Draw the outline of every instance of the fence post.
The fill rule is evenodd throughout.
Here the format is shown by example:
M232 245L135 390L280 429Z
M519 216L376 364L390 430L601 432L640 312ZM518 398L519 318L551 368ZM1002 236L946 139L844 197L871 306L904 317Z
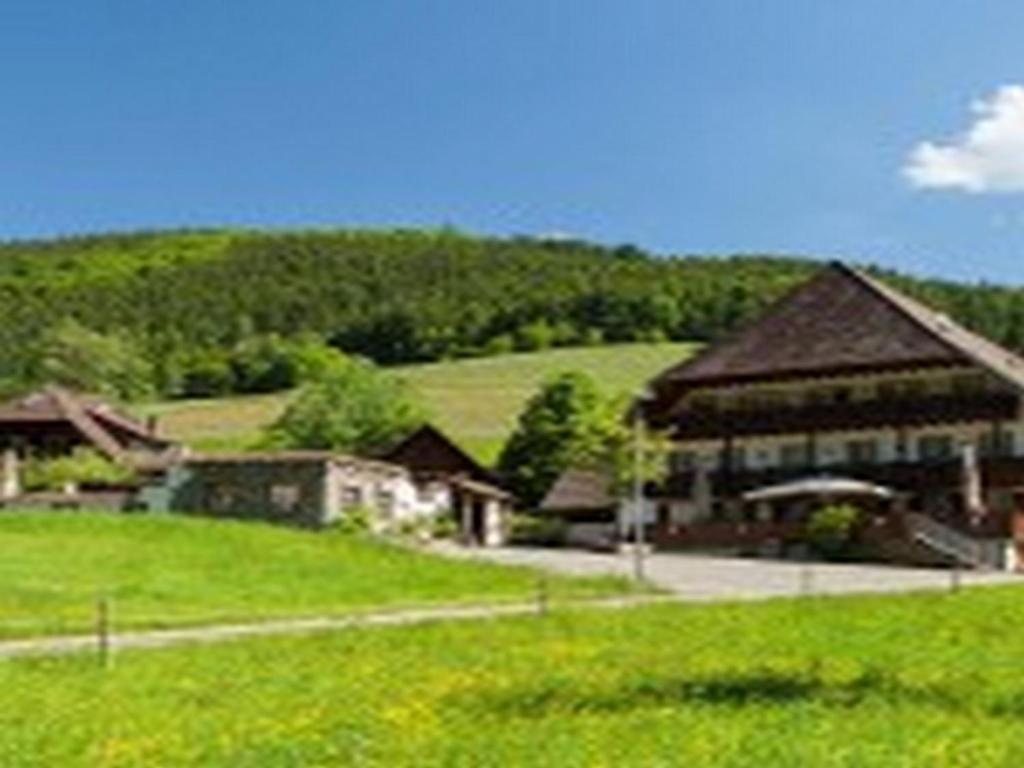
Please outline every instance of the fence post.
M961 566L958 558L954 557L954 562L950 574L950 591L955 593L955 592L959 591L961 584Z
M800 592L802 596L807 596L813 593L814 589L814 574L812 565L809 563L805 563L801 566L800 573Z
M101 666L109 669L112 665L111 626L111 601L107 595L103 594L98 597L96 607L96 619L97 647Z

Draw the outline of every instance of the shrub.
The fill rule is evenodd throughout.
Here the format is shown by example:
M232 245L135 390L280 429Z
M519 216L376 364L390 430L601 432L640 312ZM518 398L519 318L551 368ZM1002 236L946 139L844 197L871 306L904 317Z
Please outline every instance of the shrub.
M442 513L433 518L431 525L431 534L433 538L442 539L451 539L456 537L459 532L459 527L453 516L449 513Z
M322 377L303 386L282 415L268 430L266 442L275 447L340 450L356 453L373 454L393 444L423 423L423 415L418 405L412 399L404 382L387 374L368 362L352 359L346 359L327 370Z
M71 455L52 458L40 458L28 460L24 468L24 484L28 490L60 490L69 484L100 486L115 486L130 482L135 477L131 470L113 462L94 450L87 448L78 448Z
M340 533L351 535L369 533L372 529L372 524L376 513L368 507L360 505L344 509L341 517L333 524L332 528Z
M517 351L537 351L547 349L553 345L555 338L555 332L551 325L544 320L539 320L520 327L515 333L514 342Z
M180 394L185 397L204 398L225 395L232 391L234 384L234 379L231 367L225 354L210 350L193 354L183 366Z
M567 525L563 519L559 518L520 514L511 516L509 527L509 543L516 544L542 546L560 546L566 542Z
M816 552L828 558L838 558L848 553L853 542L855 528L861 512L854 506L847 504L838 504L823 507L815 511L807 522L804 533L808 545Z
M485 343L484 351L489 355L497 355L510 353L515 349L515 342L513 338L510 334L500 334L491 338Z

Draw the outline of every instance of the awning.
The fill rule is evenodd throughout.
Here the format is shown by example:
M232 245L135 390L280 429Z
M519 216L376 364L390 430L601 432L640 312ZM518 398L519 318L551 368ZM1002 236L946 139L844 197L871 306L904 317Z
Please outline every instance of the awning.
M891 489L856 479L833 477L814 477L764 487L743 494L743 501L754 502L773 501L798 497L832 498L837 497L866 497L884 499L892 499L895 494Z

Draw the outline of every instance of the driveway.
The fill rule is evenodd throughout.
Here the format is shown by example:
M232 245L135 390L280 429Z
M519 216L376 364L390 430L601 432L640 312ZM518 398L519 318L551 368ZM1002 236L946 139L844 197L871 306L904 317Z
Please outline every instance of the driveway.
M853 565L798 562L675 553L653 553L645 556L645 570L648 581L687 600L712 600L757 599L814 593L821 594L896 592L930 589L949 589L956 577L963 586L1006 583L1024 583L1024 577L1012 573L961 571L958 575L949 569L917 568L868 564ZM576 575L633 575L633 560L630 554L605 554L577 550L515 547L470 549L446 545L441 551L449 556L478 558L505 564L531 566L555 572Z

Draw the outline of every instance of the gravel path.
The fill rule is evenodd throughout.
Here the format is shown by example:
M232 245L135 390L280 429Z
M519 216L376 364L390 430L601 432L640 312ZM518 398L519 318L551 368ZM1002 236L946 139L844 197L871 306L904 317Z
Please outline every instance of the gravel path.
M964 586L1010 583L1024 583L1024 576L1012 573L977 571L962 571L958 575L948 569L903 567L878 564L827 564L674 553L653 553L645 556L645 574L651 583L686 600L715 600L760 599L815 593L822 594L901 592L931 589L948 589L955 578ZM477 558L508 565L524 565L572 575L592 575L609 574L629 576L634 572L631 555L598 553L570 549L513 547L484 549L466 549L444 544L433 549L449 556Z
M253 637L306 634L357 628L420 624L441 621L476 620L508 616L537 615L547 608L535 600L521 602L472 605L443 605L427 608L386 610L346 616L326 616L170 629L125 631L110 637L110 650L155 648L191 644L208 644ZM0 659L30 656L65 655L99 651L99 638L95 635L73 635L0 641ZM556 603L559 607L616 609L652 603L678 600L673 595L631 595Z
M766 560L656 553L644 558L648 581L669 593L660 595L630 595L557 603L558 607L617 609L659 602L767 599L808 594L835 594L950 589L954 576L949 570L870 565L807 564ZM252 637L305 634L365 627L405 625L538 614L545 608L535 601L473 605L446 605L413 609L396 609L345 616L325 616L171 629L127 631L111 637L111 650L155 648L191 644L208 644ZM559 573L585 576L608 575L631 576L634 563L629 555L591 553L577 550L516 548L469 549L439 544L431 549L444 556L480 559L510 565L524 565ZM0 658L98 652L98 637L81 635L0 641ZM994 572L962 572L957 577L961 586L970 586L1024 582L1020 575Z

